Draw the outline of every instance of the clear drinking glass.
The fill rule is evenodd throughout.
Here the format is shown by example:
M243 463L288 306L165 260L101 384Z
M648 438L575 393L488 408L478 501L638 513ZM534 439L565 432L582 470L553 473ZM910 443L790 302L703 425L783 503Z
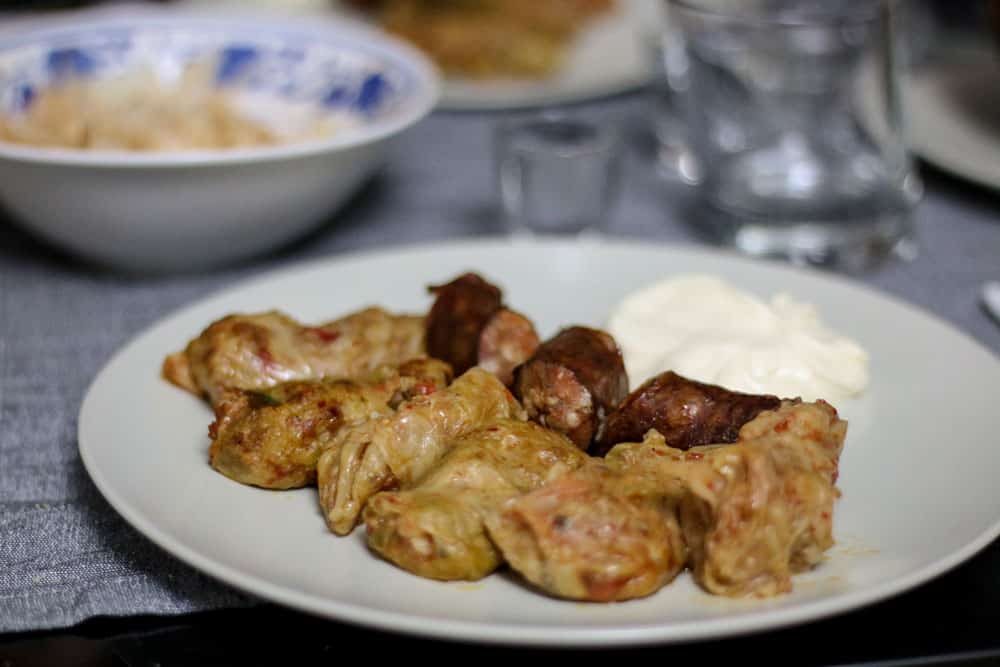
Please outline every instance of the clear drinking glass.
M510 231L514 233L557 234L572 234L599 229L617 194L619 183L620 140L612 128L581 120L557 116L543 116L508 122L501 126L496 136L497 180L500 200Z
M688 165L686 181L696 181L690 220L712 239L755 255L784 257L800 262L849 269L865 268L901 246L914 247L909 213L922 195L922 186L906 148L897 86L898 42L894 37L894 0L667 0L672 95L686 131L685 144L695 165Z

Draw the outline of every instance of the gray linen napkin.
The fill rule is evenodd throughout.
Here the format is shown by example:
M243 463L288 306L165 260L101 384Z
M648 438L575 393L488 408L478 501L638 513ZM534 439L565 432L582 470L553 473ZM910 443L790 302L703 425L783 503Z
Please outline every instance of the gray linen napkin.
M77 414L86 387L107 358L133 334L188 297L193 285L181 283L167 288L157 282L137 283L105 277L67 263L0 222L0 386L0 632L34 630L67 626L97 615L170 614L253 603L253 599L204 577L172 558L127 525L102 498L84 470L78 454L76 434ZM28 258L41 252L41 261L13 257L14 253Z

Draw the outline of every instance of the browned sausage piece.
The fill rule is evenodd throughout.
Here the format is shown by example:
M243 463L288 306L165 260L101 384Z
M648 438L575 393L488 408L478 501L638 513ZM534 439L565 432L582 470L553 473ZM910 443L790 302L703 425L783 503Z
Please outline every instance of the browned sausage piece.
M515 370L513 390L522 403L531 419L551 429L564 433L579 447L586 451L593 441L602 435L606 417L625 397L628 391L628 381L621 354L613 338L604 331L577 326L565 329L539 347L531 359Z
M497 376L508 387L512 385L514 369L530 358L540 345L540 339L531 321L523 315L503 307L494 314L481 332L478 351L478 365Z
M629 395L608 418L606 428L593 453L604 456L616 443L641 441L648 430L655 429L665 438L667 446L685 450L698 445L736 442L742 426L763 411L777 409L782 402L776 396L744 394L728 390L719 386L697 382L668 371L649 380Z
M427 352L430 356L448 362L458 377L477 364L480 344L480 335L487 324L502 306L501 290L474 273L467 273L446 284L427 288L437 297L427 318Z

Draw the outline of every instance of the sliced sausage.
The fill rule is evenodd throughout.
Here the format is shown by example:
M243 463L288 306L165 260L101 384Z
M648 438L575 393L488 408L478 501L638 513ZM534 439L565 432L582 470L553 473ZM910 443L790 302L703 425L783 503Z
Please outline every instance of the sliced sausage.
M576 326L564 330L540 346L531 358L515 370L513 390L524 406L530 418L551 429L564 433L579 447L586 451L594 440L602 436L606 417L625 397L628 391L628 381L621 354L613 338L605 332L585 327Z
M603 455L617 443L641 441L648 430L655 429L665 438L667 446L685 450L693 446L736 442L740 428L763 411L777 409L781 403L779 398L769 395L753 395L731 391L719 386L698 382L668 371L649 380L629 395L607 419L607 426L593 454Z
M512 385L514 369L529 359L540 345L540 339L533 324L526 316L506 308L502 308L493 315L480 334L478 352L478 365L497 376L506 386Z
M478 363L480 335L490 320L502 307L501 290L476 274L467 273L446 284L427 288L437 297L427 318L427 351L430 356L448 362L457 377Z

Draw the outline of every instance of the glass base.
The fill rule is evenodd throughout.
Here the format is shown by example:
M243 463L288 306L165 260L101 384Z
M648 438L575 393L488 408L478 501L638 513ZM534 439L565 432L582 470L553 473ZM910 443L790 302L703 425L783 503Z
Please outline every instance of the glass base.
M792 220L754 219L739 217L718 209L702 208L696 219L699 230L712 242L733 247L752 256L784 259L796 264L820 267L852 273L868 270L893 257L911 260L917 256L917 245L909 212L881 214L866 220Z

